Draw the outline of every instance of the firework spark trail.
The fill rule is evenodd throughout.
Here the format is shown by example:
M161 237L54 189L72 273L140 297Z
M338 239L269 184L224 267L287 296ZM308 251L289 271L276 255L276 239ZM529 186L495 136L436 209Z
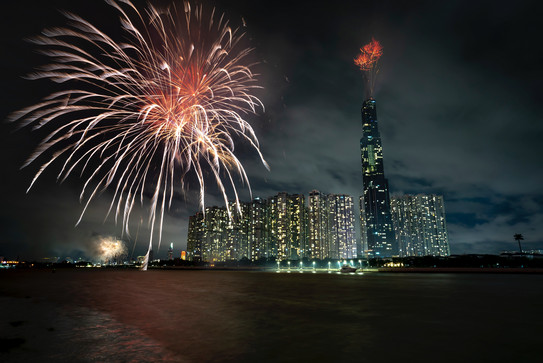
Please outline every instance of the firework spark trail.
M43 53L54 61L27 77L33 80L48 79L57 83L76 84L74 88L53 93L37 104L14 113L10 119L19 121L21 126L32 125L37 129L48 126L53 129L23 166L30 164L48 151L53 154L41 167L31 182L29 189L50 164L61 157L65 158L57 179L61 182L77 170L83 175L88 174L80 195L81 201L86 200L78 224L93 198L108 187L115 188L108 215L115 209L115 221L122 217L123 233L129 233L130 214L137 199L143 205L145 191L151 185L151 198L149 218L150 233L149 252L152 246L156 226L160 245L165 208L170 207L177 182L183 191L185 176L192 171L199 182L200 204L204 210L205 172L210 169L228 208L226 185L230 184L238 203L234 174L250 187L249 181L242 165L234 154L234 138L239 137L249 142L259 155L264 165L268 167L259 149L258 141L251 126L243 117L264 106L252 92L259 87L249 65L242 64L251 50L239 45L243 34L229 27L223 16L217 17L214 10L207 17L201 6L193 8L186 1L180 9L173 4L165 11L149 5L145 11L140 11L128 0L105 0L119 13L121 24L128 42L118 43L83 18L71 13L64 14L69 21L68 27L48 29L31 41L44 48ZM224 173L230 183L226 184L221 180Z
M360 70L364 72L364 76L368 85L367 90L367 96L368 98L373 96L374 89L376 77L379 70L378 66L378 62L383 53L383 49L380 43L376 40L372 38L371 42L363 46L360 50L360 54L354 59L354 63L359 66Z

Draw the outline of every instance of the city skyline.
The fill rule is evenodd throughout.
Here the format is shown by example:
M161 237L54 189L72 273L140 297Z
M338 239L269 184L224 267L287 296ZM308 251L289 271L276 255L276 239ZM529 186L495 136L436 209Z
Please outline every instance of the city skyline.
M541 76L539 49L532 49L534 17L528 10L531 2L520 2L504 10L489 2L442 4L422 1L408 5L398 2L353 4L323 9L302 2L294 5L278 4L263 13L255 3L241 2L213 2L241 27L246 22L247 40L255 49L266 111L250 119L260 139L263 155L272 168L269 173L259 163L258 156L242 146L239 150L246 166L254 197L270 195L283 191L294 194L317 189L323 192L359 196L361 188L358 142L361 132L359 111L364 98L364 81L352 61L361 46L374 37L382 42L384 50L375 96L379 104L379 125L385 147L385 169L391 193L436 193L445 196L451 253L492 253L515 249L514 233L523 233L525 249L542 249L543 196L539 188L543 175L538 157L542 152L539 138L542 134L541 116L536 95ZM77 200L82 180L73 177L62 185L55 184L54 172L47 174L28 195L24 193L37 168L18 170L37 145L37 137L26 130L14 132L13 124L2 124L2 164L8 177L2 180L3 190L7 193L0 217L4 232L0 253L10 256L33 257L90 253L93 239L106 235L120 236L120 229L111 218L104 220L108 207L108 191L92 205L79 227L74 228L82 207ZM2 45L9 51L1 62L5 71L1 117L39 100L50 85L20 78L45 62L24 39L37 34L44 28L62 25L65 20L57 9L72 11L108 29L117 28L116 17L106 12L103 19L98 15L107 8L106 4L81 5L62 0L28 7L23 3L9 4L3 16ZM168 245L185 246L188 218L197 209L198 197L191 189L186 202L179 194L167 215L164 242L156 254L165 256ZM220 198L210 189L206 205L221 205ZM140 236L136 250L145 249L145 239ZM244 188L240 199L250 199L248 191ZM513 66L506 54L515 54ZM274 19L280 19L282 27L274 26Z
M284 192L265 198L256 198L251 201L240 201L240 205L229 203L230 216L225 206L211 206L189 217L189 226L187 238L187 259L196 262L230 262L246 260L264 263L306 259L310 260L372 258L439 256L445 257L450 255L446 218L443 197L439 195L399 195L391 198L390 223L394 231L395 240L388 242L389 246L396 245L394 253L390 248L386 250L380 246L368 248L368 240L358 240L355 236L356 222L354 216L354 204L352 196L341 194L326 194L312 189L305 204L305 194L288 194ZM365 228L366 220L360 220L360 229ZM369 229L368 234L373 232Z
M256 198L252 201L229 204L229 209L233 211L230 216L226 207L212 206L189 217L189 226L187 238L187 254L189 260L197 262L228 262L244 260L267 262L308 259L316 260L331 259L351 259L365 256L365 252L356 248L359 242L356 238L353 197L342 194L324 194L314 190L309 193L307 205L304 194L290 194L283 192L264 198Z

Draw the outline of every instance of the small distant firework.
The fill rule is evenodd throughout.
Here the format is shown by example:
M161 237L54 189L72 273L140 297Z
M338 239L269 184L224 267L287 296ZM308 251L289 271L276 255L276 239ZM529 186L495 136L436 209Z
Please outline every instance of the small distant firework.
M122 240L118 240L114 238L109 237L105 237L98 240L98 244L99 257L104 263L109 264L116 262L126 256L127 252L126 246Z
M354 63L359 66L360 70L364 72L364 76L366 80L367 84L367 96L372 98L374 89L376 76L379 70L378 67L378 62L383 53L383 49L380 43L376 40L372 38L371 42L363 46L360 50L360 54L354 59Z
M234 174L250 187L244 168L234 154L234 137L240 137L252 145L267 168L251 124L244 120L244 115L255 112L263 103L252 93L258 86L250 64L244 63L252 49L243 47L240 42L243 35L239 30L230 28L227 21L213 11L207 16L201 5L193 8L187 1L177 8L175 2L166 11L149 4L145 11L140 11L128 0L105 0L119 15L126 42L120 44L79 16L71 13L64 14L69 21L68 27L47 29L31 41L46 48L42 51L53 61L30 75L29 79L48 79L61 84L71 84L73 88L52 93L41 102L14 113L10 120L21 120L21 126L32 124L35 129L50 127L51 131L24 165L30 164L41 156L47 159L33 179L29 189L46 168L57 159L63 159L61 170L57 178L61 182L74 172L87 176L79 198L86 200L79 223L92 198L110 186L114 193L108 213L115 209L115 220L122 216L123 232L129 233L130 214L136 201L143 205L145 195L149 196L150 252L156 227L160 246L165 209L171 206L174 190L185 190L185 177L189 172L195 175L199 183L200 203L204 208L205 181L208 173L215 180L228 207L226 187L222 179L227 179L238 202Z

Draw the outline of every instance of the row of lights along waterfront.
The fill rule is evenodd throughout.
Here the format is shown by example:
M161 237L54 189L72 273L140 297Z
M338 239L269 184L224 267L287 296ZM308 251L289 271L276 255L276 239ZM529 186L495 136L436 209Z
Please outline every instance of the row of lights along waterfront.
M293 266L291 270L291 261L287 261L287 265L285 269L281 267L281 261L277 261L277 272L281 272L284 271L288 272L295 271L304 272L304 268L303 261L300 260L298 270ZM314 260L308 269L307 267L305 271L310 271L316 274L317 270L326 271L329 273L333 271L332 268L332 262L328 260L327 268L323 268L317 269L315 260ZM342 265L346 265L353 268L354 264L353 260L349 261L346 260L342 261L337 261L337 265L338 271L336 272L340 272ZM358 262L360 273L362 272L362 260L358 260Z

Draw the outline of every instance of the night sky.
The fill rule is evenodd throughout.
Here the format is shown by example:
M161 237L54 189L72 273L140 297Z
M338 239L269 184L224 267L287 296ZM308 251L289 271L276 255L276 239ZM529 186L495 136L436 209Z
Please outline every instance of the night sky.
M255 129L271 171L264 169L256 153L242 143L237 151L249 175L254 196L267 197L282 191L307 194L312 190L353 195L357 206L362 187L359 141L362 130L360 110L364 97L363 75L352 62L360 47L375 37L384 47L375 93L380 131L383 143L385 172L392 193L435 193L444 195L451 253L493 253L519 249L512 235L524 234L523 249L543 249L543 170L540 158L543 153L543 131L540 90L542 78L541 28L534 1L426 1L293 2L219 1L203 3L225 13L234 27L243 24L256 61L262 90L257 91L266 108L248 119ZM121 227L110 217L104 220L112 196L109 190L92 202L79 227L74 226L83 207L78 198L84 181L74 176L62 184L55 183L55 167L47 171L28 194L24 193L41 164L36 163L19 170L43 135L24 129L16 131L14 125L3 121L1 127L2 202L0 209L0 256L28 259L48 256L93 257L96 253L95 241L102 236L121 236ZM28 81L22 77L48 61L23 39L38 34L43 28L65 25L59 9L77 13L122 41L116 12L102 1L63 1L4 3L0 21L2 49L2 97L0 119L5 120L9 113L36 103L51 92L48 81ZM193 187L185 200L178 197L165 219L163 242L157 256L166 257L167 244L173 242L176 256L186 245L188 217L199 209L195 183L188 182ZM134 256L143 254L148 243L144 225L139 232L132 227L132 239L125 239L131 252L137 235ZM211 187L205 205L224 205L219 195ZM251 199L247 187L239 186L242 201ZM140 8L146 2L134 1Z

